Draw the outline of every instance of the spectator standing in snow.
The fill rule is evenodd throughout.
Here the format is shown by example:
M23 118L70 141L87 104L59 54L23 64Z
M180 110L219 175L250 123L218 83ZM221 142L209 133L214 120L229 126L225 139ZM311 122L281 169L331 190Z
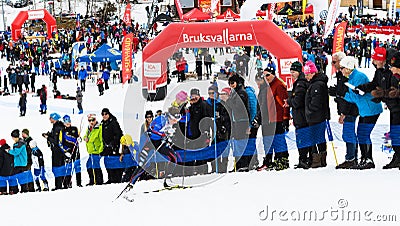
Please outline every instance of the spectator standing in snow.
M76 93L77 106L79 110L79 113L77 114L82 114L83 112L82 102L83 100L83 95L80 87L78 85Z
M1 139L0 142L0 195L6 195L8 194L7 189L7 182L9 187L9 191L11 194L11 185L10 183L11 181L9 177L11 176L14 170L14 156L8 153L6 150L10 149L10 146L7 144L5 139Z
M78 79L80 80L81 86L82 91L85 92L85 88L86 78L88 77L88 73L87 72L84 68L82 64L81 68L78 73Z
M19 105L20 111L20 117L24 117L26 113L26 112L27 96L25 91L21 92L23 93L20 93Z
M88 119L89 125L87 130L83 139L86 143L87 152L89 153L89 157L87 161L86 166L89 177L89 183L85 186L99 185L103 184L103 175L102 170L100 167L100 162L101 154L103 150L102 126L97 120L95 114L89 114Z
M10 192L11 194L15 194L19 192L18 185L19 183L21 193L28 192L28 187L27 185L29 181L29 179L25 173L27 164L27 154L25 142L20 138L20 132L17 128L11 132L11 136L14 142L12 149L5 150L9 153L13 155L14 157L14 169L12 174L14 177L12 180L10 188Z

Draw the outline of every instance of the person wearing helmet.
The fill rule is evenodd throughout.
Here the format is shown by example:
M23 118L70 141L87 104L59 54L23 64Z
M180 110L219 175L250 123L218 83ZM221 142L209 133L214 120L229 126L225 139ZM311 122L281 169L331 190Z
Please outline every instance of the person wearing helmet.
M64 124L60 121L61 117L58 113L51 113L49 118L50 122L53 126L51 132L43 133L42 136L47 139L48 146L50 147L52 154L52 171L54 175L55 179L55 187L51 190L57 190L62 189L62 183L64 179L65 172L65 168L61 167L65 165L65 156L63 151L59 145L60 140L60 134L64 128Z
M79 134L78 128L71 125L71 119L69 115L65 115L62 120L65 126L60 133L59 141L59 145L65 156L66 166L66 173L65 177L63 181L63 189L72 188L72 180L71 182L73 171L75 170L76 174L76 182L78 187L82 187L81 182L81 172L80 161L75 161L80 159L79 144L78 142ZM71 170L73 166L74 170Z

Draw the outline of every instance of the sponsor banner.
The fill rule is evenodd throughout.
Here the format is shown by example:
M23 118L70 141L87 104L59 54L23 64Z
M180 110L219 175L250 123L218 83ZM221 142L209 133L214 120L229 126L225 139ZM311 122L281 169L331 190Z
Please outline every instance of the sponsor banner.
M314 19L315 23L318 23L320 20L325 21L327 18L328 10L329 6L329 2L325 0L308 0L307 3L313 5L314 11Z
M178 13L180 20L183 21L183 13L182 6L180 0L175 0L176 9Z
M280 74L283 75L290 75L290 68L293 62L298 61L300 60L297 58L290 58L288 59L279 59L280 63Z
M76 17L76 30L79 31L80 29L80 14L78 13Z
M338 12L340 6L341 0L332 0L332 1L329 7L328 14L326 20L326 24L323 38L327 38L329 34L331 34L335 26L335 24Z
M198 0L199 9L203 12L207 14L215 16L220 15L220 1L218 0Z
M276 3L270 3L268 6L268 20L272 20L274 15L274 12L276 7Z
M371 33L389 35L400 35L400 27L394 26L362 26L358 25L356 26L348 27L347 32L352 33L357 32L357 30L361 30L366 33L369 34Z
M129 2L126 6L124 15L123 19L124 23L128 26L131 26L131 5Z
M45 14L44 11L45 10L31 10L33 11L28 11L28 20L30 20L43 19Z
M133 33L127 34L124 38L122 45L122 82L124 83L130 79L132 75L132 51L133 37Z
M198 34L189 34L183 33L181 38L183 43L216 43L214 42L222 43L226 45L239 46L243 45L243 41L251 41L255 38L252 33L230 33L229 29L227 28L223 29L221 33L213 34L200 33ZM239 44L234 44L237 43Z
M344 52L344 39L346 31L347 22L345 21L343 22L341 22L336 28L333 40L333 47L332 54L336 53L337 52Z
M161 77L162 72L161 67L161 63L156 63L144 62L144 76L147 78L157 78Z

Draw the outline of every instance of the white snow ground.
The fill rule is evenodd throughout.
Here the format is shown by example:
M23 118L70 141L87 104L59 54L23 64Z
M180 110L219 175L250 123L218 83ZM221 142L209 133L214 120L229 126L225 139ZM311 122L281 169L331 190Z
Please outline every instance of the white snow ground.
M389 112L386 109L379 119L377 127L373 130L375 169L363 171L347 170L335 170L335 162L330 144L328 144L328 166L322 169L302 170L294 170L293 166L297 161L297 151L290 148L290 169L280 172L261 172L235 173L224 175L210 175L185 178L187 184L216 180L202 187L183 190L164 191L159 193L144 194L140 191L149 191L162 187L161 181L139 181L128 195L135 202L128 202L122 198L113 201L126 184L96 186L49 192L22 194L11 196L0 196L0 225L16 226L35 225L49 226L78 225L154 225L158 224L171 225L305 225L397 225L396 221L400 221L399 197L395 193L400 184L398 169L382 171L381 167L389 161L390 155L381 151L382 135L388 130ZM51 154L41 133L51 130L48 115L40 115L38 111L39 101L37 97L28 96L28 108L26 117L19 118L18 95L0 97L0 138L4 138L11 144L10 132L16 128L29 128L32 136L38 143L45 156L46 168L51 166ZM123 123L124 101L135 107L137 98L141 96L141 89L135 88L136 95L125 98L126 88L112 84L110 90L100 97L96 85L88 81L83 104L84 109L83 128L87 127L85 115L89 113L99 113L103 107L108 107L118 118L125 131L136 127ZM187 90L195 86L200 88L204 96L209 85L207 81L178 84L174 78L166 102L146 103L146 109L166 109L176 92L182 89ZM48 99L48 113L57 112L61 115L70 114L74 125L79 127L82 116L74 114L72 109L76 107L76 102L68 100ZM341 134L341 127L336 124L337 119L335 103L331 100L332 126L336 136L334 142L339 163L344 160L345 150L343 142L339 141ZM60 79L58 85L61 93L75 95L76 81ZM84 168L87 157L83 142L81 148L83 171L83 185L89 181ZM49 85L48 77L39 77L36 83L38 88L43 84ZM374 70L360 69L371 77ZM216 56L218 61L223 63L225 57ZM49 173L50 184L52 188L54 182ZM2 60L0 66L5 68L7 63ZM290 147L294 147L292 141L288 141ZM226 83L219 86L225 87Z

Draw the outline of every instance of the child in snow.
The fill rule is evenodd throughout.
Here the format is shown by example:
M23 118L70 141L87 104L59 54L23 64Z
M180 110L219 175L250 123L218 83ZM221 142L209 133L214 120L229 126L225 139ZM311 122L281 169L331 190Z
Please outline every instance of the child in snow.
M138 149L139 148L137 143L133 142L132 138L130 135L126 134L121 137L120 142L122 146L120 153L120 162L124 164L125 168L123 173L121 182L129 182L131 178L133 173L136 169L137 168L137 164L134 159Z
M32 153L32 159L34 171L34 179L37 187L36 191L42 191L40 180L42 180L44 186L43 191L49 191L48 183L45 176L45 169L44 164L43 155L41 151L37 146L37 141L33 140L29 142L29 146L31 147Z
M99 96L103 95L104 93L104 88L103 86L104 82L102 78L98 78L97 81L97 83L96 83L98 87L99 92Z

